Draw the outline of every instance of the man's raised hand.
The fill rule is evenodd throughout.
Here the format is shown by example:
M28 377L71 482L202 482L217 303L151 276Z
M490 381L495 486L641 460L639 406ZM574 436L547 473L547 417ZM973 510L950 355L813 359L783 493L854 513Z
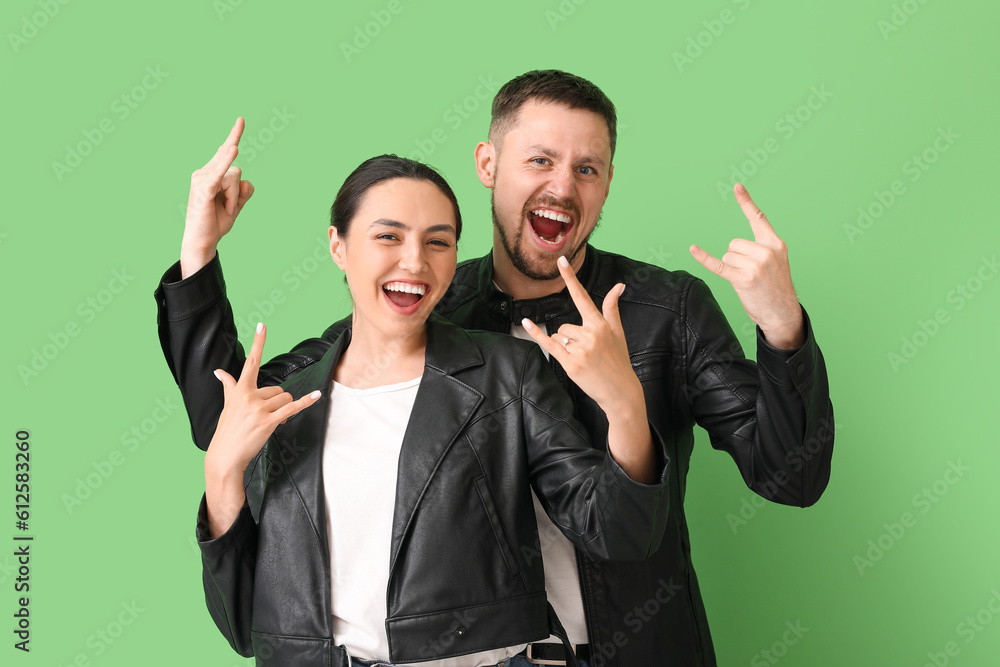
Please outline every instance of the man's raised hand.
M215 256L217 246L222 237L232 229L236 217L253 194L254 188L249 181L241 180L242 170L232 165L238 153L238 144L245 126L244 118L238 117L228 137L205 166L192 173L181 254L181 268L182 278L186 278L201 268Z
M696 245L689 246L691 254L703 266L731 283L748 315L761 328L768 343L776 348L793 349L800 347L805 341L804 322L801 309L792 283L786 247L764 214L755 204L743 185L737 183L734 189L736 198L752 229L754 240L734 239L720 260Z

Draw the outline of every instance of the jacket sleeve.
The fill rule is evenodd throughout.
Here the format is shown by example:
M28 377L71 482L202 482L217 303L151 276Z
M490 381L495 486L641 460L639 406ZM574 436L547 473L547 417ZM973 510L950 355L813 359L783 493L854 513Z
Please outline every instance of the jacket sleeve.
M760 496L778 503L803 507L815 504L829 481L834 434L834 420L824 359L815 340L808 315L803 311L806 341L798 350L781 350L770 346L757 327L757 363L746 359L741 346L706 284L701 279L694 279L688 289L684 304L686 357L688 361L685 389L695 420L708 431L713 447L728 452L736 463L748 487Z
M632 480L613 459L609 452L591 448L586 430L573 417L573 404L538 347L533 345L527 356L521 379L522 414L531 483L546 513L567 538L595 560L644 560L657 550L665 529L669 497L667 486L669 460L662 438L650 423L650 428L657 459L659 482L649 485Z
M214 622L236 652L245 657L253 656L251 632L255 566L256 562L258 527L246 502L228 532L212 540L210 536L205 497L203 496L198 512L197 537L202 555L202 577L207 607Z
M186 279L181 280L179 261L166 271L156 291L158 333L163 354L182 395L191 426L193 440L200 449L207 450L225 402L222 386L212 372L220 367L235 378L239 378L246 356L239 339L232 308L228 300L219 254L206 265ZM258 386L278 385L291 373L315 362L349 321L345 320L332 325L322 337L305 340L290 352L276 357L261 366L258 377Z

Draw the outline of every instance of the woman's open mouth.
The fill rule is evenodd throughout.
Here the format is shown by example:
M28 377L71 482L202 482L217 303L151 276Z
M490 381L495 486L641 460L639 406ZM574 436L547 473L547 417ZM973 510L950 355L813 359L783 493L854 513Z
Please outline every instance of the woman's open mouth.
M402 314L413 314L419 307L420 303L425 295L429 290L429 286L424 283L397 281L392 281L382 285L382 291L391 307Z
M528 223L537 244L541 249L548 251L558 251L562 249L569 231L574 223L570 215L547 208L540 208L528 211Z

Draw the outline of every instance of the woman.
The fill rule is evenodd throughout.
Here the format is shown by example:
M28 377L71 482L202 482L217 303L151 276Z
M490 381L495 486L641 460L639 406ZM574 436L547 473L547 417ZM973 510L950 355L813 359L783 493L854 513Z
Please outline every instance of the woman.
M642 404L611 387L591 368L574 368L573 379L605 409L611 424L607 454L590 447L582 427L572 419L572 405L536 345L507 336L463 331L431 312L454 276L461 219L455 196L445 181L428 166L394 156L380 156L362 163L343 184L332 207L330 238L331 257L345 273L354 305L351 325L317 362L290 376L280 387L256 387L266 330L260 325L238 381L221 369L216 373L225 388L225 406L205 459L206 491L198 514L206 596L213 619L236 650L263 665L351 665L351 658L452 667L500 664L559 625L546 602L530 488L565 535L594 558L640 559L657 547L665 509L664 477ZM234 217L253 191L231 164L237 152L224 145L202 172L201 207L193 184L191 215L208 209ZM236 149L241 119L227 143ZM545 346L567 344L545 337Z

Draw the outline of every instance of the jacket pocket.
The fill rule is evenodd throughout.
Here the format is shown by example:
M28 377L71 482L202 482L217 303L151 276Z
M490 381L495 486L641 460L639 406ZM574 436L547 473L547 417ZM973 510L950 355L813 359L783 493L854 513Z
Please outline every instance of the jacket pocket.
M492 495L489 490L485 477L481 476L474 480L479 497L495 538L498 550L511 577L520 578L516 559L507 538L498 514L492 501Z
M630 354L630 360L631 364L640 381L648 381L657 380L667 377L671 374L674 359L669 348L663 347L655 347L646 349Z

